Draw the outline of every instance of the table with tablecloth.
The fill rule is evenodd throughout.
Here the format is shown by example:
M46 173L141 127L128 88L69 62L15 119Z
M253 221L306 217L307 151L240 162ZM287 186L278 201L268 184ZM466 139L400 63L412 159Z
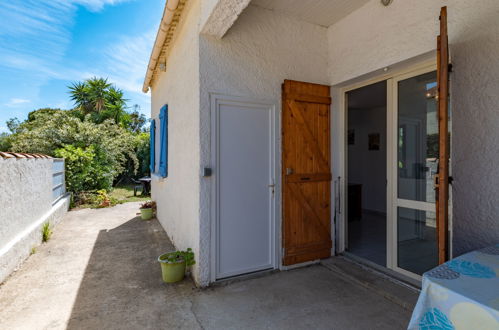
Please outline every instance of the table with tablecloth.
M428 330L439 329L499 329L499 244L462 255L443 264L423 274L422 289L411 319L408 329Z

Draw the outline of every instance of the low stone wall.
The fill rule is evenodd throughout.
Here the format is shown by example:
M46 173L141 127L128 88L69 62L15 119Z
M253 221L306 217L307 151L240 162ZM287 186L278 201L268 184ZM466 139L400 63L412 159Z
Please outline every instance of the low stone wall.
M44 223L49 222L52 228L63 218L69 207L69 195L64 195L57 198L54 197L54 168L61 166L55 164L56 160L49 158L29 158L25 157L19 158L15 157L7 158L0 157L0 284L30 255L32 248L40 244L42 240L42 227Z

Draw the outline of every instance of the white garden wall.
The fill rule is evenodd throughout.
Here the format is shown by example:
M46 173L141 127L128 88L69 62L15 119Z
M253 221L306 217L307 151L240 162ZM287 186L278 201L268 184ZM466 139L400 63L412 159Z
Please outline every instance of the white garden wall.
M499 55L499 2L495 0L472 1L464 0L445 1L441 0L395 1L388 7L382 6L378 0L373 0L328 29L329 83L335 85L418 56L435 51L439 25L438 17L441 6L448 6L449 26L449 40L454 72L451 77L452 141L452 167L455 180L452 187L453 197L453 246L454 256L481 247L499 242L499 175L496 167L499 162L499 100L497 93L499 82L499 66L497 62ZM339 116L339 103L335 103L333 121L336 125L344 119ZM341 138L334 142L333 148L340 148L343 142ZM334 165L336 172L341 165L337 161Z
M41 240L41 228L47 220L53 226L61 220L69 208L69 196L65 196L54 203L53 190L53 159L41 158L0 158L0 279L0 283L28 257L32 248L40 244Z
M192 248L196 255L196 260L199 260L199 183L200 179L199 138L199 38L198 28L200 5L200 0L190 0L184 10L183 17L177 27L176 36L168 59L166 72L159 71L159 75L151 86L152 100L152 118L156 120L156 172L159 164L159 134L160 126L158 117L160 108L167 103L169 110L168 159L168 178L162 178L152 175L152 199L157 202L157 217L177 249ZM193 274L195 279L199 284L199 263L193 267Z

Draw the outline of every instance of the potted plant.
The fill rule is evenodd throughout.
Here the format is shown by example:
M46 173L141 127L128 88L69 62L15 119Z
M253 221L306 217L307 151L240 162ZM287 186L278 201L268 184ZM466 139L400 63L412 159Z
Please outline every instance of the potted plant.
M189 248L185 251L177 251L164 254L158 257L158 260L160 263L162 271L162 278L165 283L172 283L180 281L184 278L186 268L195 264L194 254L191 248Z
M154 210L156 207L156 203L153 201L148 201L142 204L141 204L140 208L141 214L141 218L144 220L148 220L152 219L154 211Z

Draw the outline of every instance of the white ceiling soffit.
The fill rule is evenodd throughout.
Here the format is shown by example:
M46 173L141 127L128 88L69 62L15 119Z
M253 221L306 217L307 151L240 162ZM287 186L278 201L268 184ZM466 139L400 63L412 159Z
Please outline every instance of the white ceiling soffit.
M253 0L251 4L259 6L268 9L274 10L293 17L300 20L327 27L335 23L362 6L370 0Z

